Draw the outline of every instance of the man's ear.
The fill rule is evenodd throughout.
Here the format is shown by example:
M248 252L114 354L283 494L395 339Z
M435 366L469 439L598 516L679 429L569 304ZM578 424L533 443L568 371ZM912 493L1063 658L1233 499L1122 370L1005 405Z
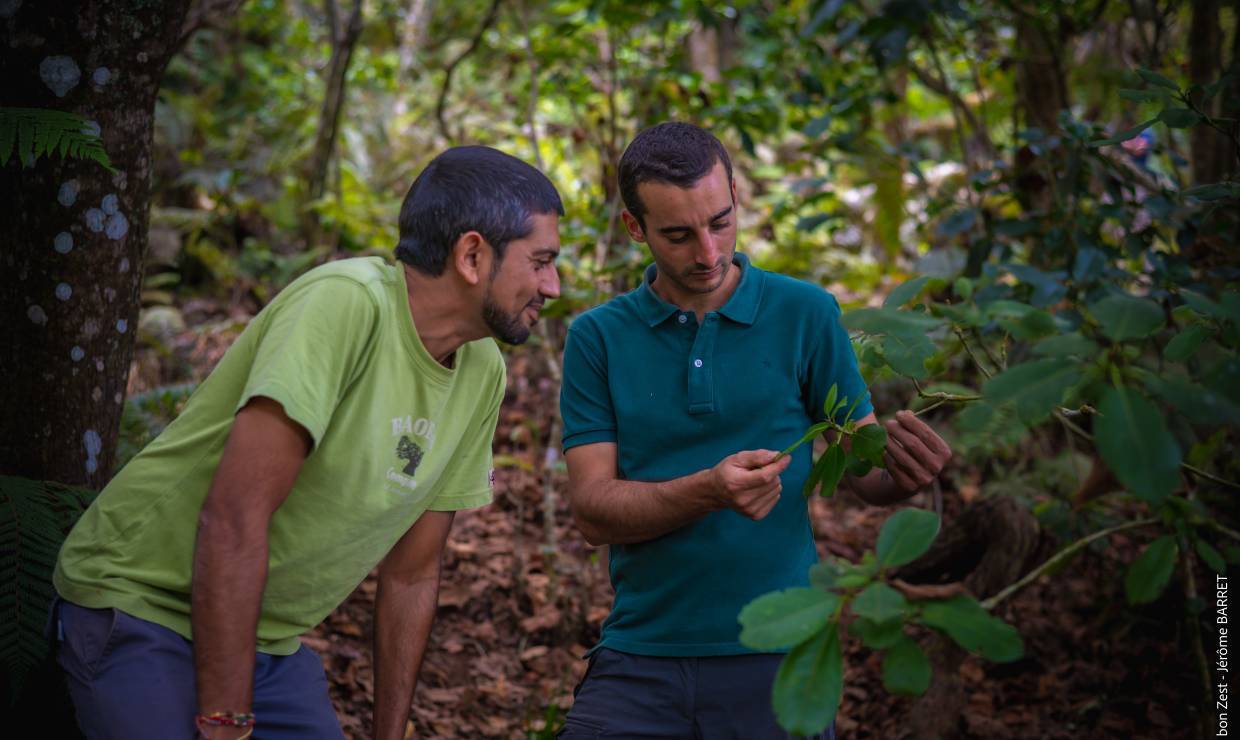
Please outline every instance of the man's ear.
M643 227L636 217L626 208L622 210L621 215L622 220L631 238L640 243L644 243L646 240Z
M737 202L737 191L736 180L734 177L731 182L731 193L734 210Z
M491 262L494 258L494 253L488 242L476 231L467 231L459 237L453 247L451 258L451 264L464 281L470 285L476 285L483 281L483 275L489 275L491 270Z

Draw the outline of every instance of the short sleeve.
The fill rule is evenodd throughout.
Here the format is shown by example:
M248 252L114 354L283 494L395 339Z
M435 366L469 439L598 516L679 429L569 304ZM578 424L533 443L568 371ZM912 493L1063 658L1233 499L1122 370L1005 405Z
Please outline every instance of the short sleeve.
M492 451L499 410L506 391L506 372L502 358L497 357L496 366L487 395L478 406L480 410L472 420L463 445L455 450L448 469L440 480L439 489L429 506L429 510L445 512L482 507L493 501L493 464ZM498 349L492 345L493 350L498 357Z
M246 383L234 411L238 411L256 396L268 397L280 403L288 416L306 429L317 446L322 439L337 404L359 370L378 320L378 306L365 286L345 278L329 278L292 286L274 300L256 320L260 332Z
M836 299L827 292L822 308L823 314L821 321L811 322L820 333L816 341L811 341L806 393L807 413L816 423L825 420L826 416L823 407L832 386L836 386L838 399L848 399L840 412L841 416L859 398L849 419L860 419L871 413L873 409L869 392L859 371L855 354L848 334L840 322L841 311ZM842 423L845 419L837 417L836 421Z
M562 446L565 451L573 447L591 443L616 441L616 420L609 388L605 351L595 325L585 314L574 322L569 330L564 353L560 406L564 429Z

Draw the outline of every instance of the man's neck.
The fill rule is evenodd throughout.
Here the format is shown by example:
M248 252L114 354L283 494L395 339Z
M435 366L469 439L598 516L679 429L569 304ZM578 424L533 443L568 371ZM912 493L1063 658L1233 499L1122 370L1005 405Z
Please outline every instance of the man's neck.
M423 345L431 356L442 365L449 368L453 366L455 351L464 343L485 337L486 333L468 319L473 313L461 300L461 293L444 278L431 278L406 265L400 265L405 273L409 308L416 331Z
M650 284L650 288L658 297L684 311L691 311L696 315L697 321L701 323L705 314L720 309L730 298L740 283L742 268L737 264L732 262L722 284L713 291L706 293L695 293L684 290L669 279L663 277L661 272L657 272L655 280Z

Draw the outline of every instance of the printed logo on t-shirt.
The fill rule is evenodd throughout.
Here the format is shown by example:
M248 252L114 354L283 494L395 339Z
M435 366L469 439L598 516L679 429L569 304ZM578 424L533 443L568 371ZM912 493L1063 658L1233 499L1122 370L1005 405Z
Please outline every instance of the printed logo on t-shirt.
M394 455L404 463L399 470L394 466L387 469L386 478L389 483L388 489L393 492L407 495L418 487L418 483L414 476L426 452L432 448L434 443L435 423L427 418L414 419L412 415L391 418L391 432L393 437L399 437L395 445ZM413 437L420 438L424 444L419 444Z

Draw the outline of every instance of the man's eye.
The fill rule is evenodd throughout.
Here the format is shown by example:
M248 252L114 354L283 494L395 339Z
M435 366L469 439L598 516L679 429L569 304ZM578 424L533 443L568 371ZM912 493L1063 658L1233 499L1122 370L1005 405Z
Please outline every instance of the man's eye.
M712 223L711 228L716 231L722 230L728 228L730 225L730 223L725 221L726 222L718 222Z
M674 244L682 244L688 241L689 237L686 235L682 236L674 237L668 237L668 241Z

